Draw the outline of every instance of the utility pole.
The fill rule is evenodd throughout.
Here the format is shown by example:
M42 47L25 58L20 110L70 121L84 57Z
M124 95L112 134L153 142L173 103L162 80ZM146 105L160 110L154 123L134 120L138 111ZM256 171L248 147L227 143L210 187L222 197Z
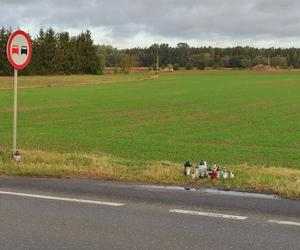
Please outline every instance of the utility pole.
M159 54L158 49L157 47L156 61L156 75L159 75Z

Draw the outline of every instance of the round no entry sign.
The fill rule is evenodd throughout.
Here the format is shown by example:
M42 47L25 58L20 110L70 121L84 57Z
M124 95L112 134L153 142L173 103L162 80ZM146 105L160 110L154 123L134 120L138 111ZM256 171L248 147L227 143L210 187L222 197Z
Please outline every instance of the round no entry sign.
M11 64L15 69L19 70L23 69L27 66L30 61L32 52L32 45L29 37L24 31L18 30L13 33L10 37L8 41L7 48L7 52L8 58Z

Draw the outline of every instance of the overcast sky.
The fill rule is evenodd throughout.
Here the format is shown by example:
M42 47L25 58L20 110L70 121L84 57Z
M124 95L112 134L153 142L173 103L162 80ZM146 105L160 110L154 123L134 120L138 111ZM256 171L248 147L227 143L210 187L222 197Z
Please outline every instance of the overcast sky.
M13 0L0 0L1 13L0 18L0 24L14 29L19 27L35 36L40 27L52 27L57 31L68 31L73 35L87 29L92 31L95 43L104 44L110 44L119 48L148 46L154 43L168 43L175 46L178 42L185 42L195 46L210 45L222 47L240 45L248 45L260 47L300 47L300 0L294 0L108 0Z

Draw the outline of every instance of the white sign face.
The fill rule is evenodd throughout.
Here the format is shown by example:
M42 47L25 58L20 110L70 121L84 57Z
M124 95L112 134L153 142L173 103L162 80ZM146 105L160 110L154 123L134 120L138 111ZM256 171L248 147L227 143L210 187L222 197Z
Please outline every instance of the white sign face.
M19 30L15 32L10 36L7 47L7 54L10 62L15 69L21 69L25 68L28 64L31 58L32 51L32 47L31 42L28 35L24 32Z

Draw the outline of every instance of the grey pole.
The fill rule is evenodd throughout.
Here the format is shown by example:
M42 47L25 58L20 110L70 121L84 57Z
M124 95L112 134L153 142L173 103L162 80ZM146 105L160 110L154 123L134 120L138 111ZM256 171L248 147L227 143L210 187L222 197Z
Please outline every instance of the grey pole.
M13 123L13 154L14 156L17 150L17 84L18 70L16 69L14 69L14 106Z
M156 74L159 75L159 53L157 48L157 56L156 60L157 58L156 65Z

